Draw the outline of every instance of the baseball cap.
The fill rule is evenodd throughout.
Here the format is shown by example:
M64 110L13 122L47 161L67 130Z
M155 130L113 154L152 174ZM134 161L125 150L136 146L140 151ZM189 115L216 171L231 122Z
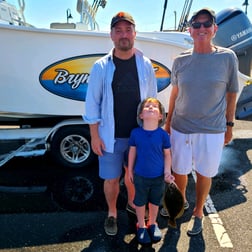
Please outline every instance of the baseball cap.
M190 24L201 14L208 14L211 18L214 24L216 21L216 17L215 13L212 9L208 8L204 8L199 10L198 11L193 13L193 15L190 20L189 22Z
M112 18L111 23L111 30L115 25L115 24L121 21L126 21L134 25L135 25L135 22L133 18L129 13L125 12L119 12Z

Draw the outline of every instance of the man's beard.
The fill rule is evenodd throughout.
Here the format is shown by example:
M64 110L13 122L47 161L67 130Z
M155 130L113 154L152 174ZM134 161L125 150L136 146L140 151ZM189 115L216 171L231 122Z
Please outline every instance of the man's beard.
M117 43L117 48L121 50L122 51L127 51L132 49L133 47L133 43L130 43L130 40L125 38L121 39L120 38L118 45Z

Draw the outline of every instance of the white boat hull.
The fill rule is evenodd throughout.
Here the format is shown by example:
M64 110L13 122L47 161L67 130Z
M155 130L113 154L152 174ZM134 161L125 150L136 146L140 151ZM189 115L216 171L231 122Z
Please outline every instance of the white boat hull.
M111 49L113 45L108 33L98 32L92 32L57 30L41 29L3 25L0 25L1 42L0 53L2 59L0 79L0 101L1 99L0 113L5 116L23 116L21 117L56 115L82 115L84 111L84 101L52 92L42 85L44 80L40 78L42 73L49 69L45 75L50 75L50 67L57 66L62 67L62 63L71 70L79 70L82 66L73 66L82 58L87 58L87 55L91 55L87 66L83 66L84 72L83 74L88 74L94 60L102 54L106 54ZM175 44L173 38L173 42L159 40L149 38L139 37L136 41L136 47L143 51L147 56L165 66L170 70L174 57L184 49L190 47L190 43L183 42ZM167 97L168 87L158 94L166 103L168 100L161 97ZM73 87L71 83L69 86L71 92ZM73 75L79 74L76 71Z
M58 115L63 116L79 116L84 113L85 105L85 92L87 85L87 79L94 60L105 54L111 49L113 45L108 33L92 31L55 30L13 26L0 24L1 43L0 52L2 62L0 70L0 116L9 117L37 117L54 116ZM165 33L139 33L136 40L135 46L144 52L144 54L156 63L157 77L161 84L158 86L159 92L158 96L167 110L170 87L168 82L173 60L179 53L192 46L191 40L188 33ZM241 90L247 78L242 75L240 79Z

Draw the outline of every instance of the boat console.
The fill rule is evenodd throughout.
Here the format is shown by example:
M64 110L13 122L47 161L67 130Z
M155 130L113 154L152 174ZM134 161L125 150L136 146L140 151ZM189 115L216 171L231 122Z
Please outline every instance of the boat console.
M10 4L3 0L0 0L0 23L14 25L21 25L23 21L17 10L15 6Z

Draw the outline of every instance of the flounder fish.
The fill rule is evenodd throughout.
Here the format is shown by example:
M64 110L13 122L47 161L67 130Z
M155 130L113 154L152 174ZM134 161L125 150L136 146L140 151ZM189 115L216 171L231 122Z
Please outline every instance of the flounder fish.
M173 182L171 183L167 183L165 187L165 191L163 199L163 205L168 212L169 214L169 218L168 225L173 228L177 228L176 219L182 216L184 212L184 200L182 194L175 183Z

